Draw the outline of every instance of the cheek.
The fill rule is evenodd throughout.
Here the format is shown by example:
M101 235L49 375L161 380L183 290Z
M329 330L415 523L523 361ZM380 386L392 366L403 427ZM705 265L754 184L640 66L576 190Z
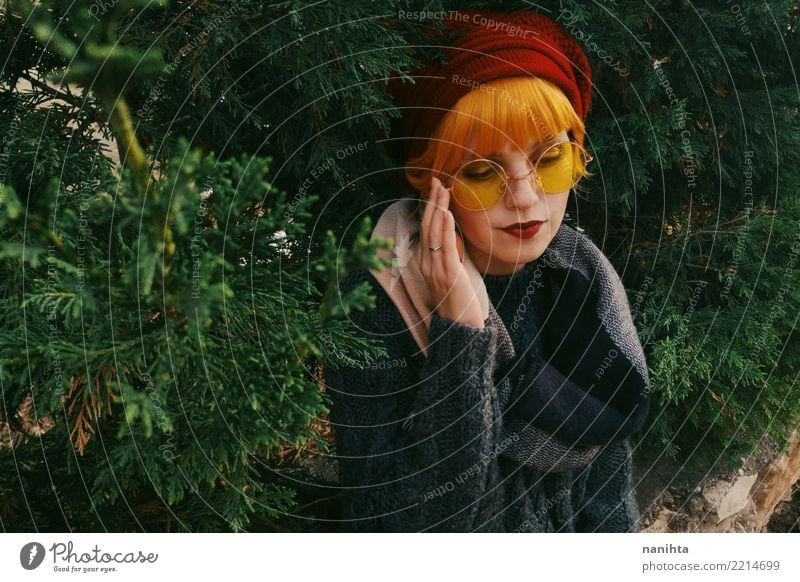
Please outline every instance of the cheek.
M548 213L551 222L554 227L558 226L562 220L567 206L569 191L559 195L551 195L546 197L545 201L548 207Z
M471 212L460 209L455 209L451 208L455 219L462 233L468 240L471 244L482 247L491 241L491 223L489 218L486 214L479 212Z

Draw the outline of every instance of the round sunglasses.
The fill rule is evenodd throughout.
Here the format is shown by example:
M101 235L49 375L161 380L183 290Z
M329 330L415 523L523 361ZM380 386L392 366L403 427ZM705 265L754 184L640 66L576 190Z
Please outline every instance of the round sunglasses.
M454 175L453 185L448 188L456 202L467 210L487 210L499 202L507 192L509 180L533 179L535 184L548 195L559 194L574 187L586 173L586 167L594 158L579 144L571 140L551 145L542 152L527 174L513 177L508 175L500 164L492 160L482 158L469 161L462 165Z

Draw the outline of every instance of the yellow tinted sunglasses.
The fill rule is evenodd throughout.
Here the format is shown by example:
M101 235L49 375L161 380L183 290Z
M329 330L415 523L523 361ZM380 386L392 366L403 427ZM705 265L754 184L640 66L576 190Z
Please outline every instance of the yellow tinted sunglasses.
M527 174L515 177L508 176L502 166L495 161L483 158L468 161L455 173L452 186L448 188L456 202L466 209L476 211L489 209L500 201L505 195L510 180L524 179L533 177L534 183L548 195L559 194L574 187L586 173L586 167L593 158L581 145L571 141L565 141L550 146L542 152Z

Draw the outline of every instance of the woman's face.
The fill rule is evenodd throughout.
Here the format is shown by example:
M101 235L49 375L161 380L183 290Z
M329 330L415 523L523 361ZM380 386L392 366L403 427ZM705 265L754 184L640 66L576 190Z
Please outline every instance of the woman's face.
M489 274L511 274L542 255L557 232L562 222L570 189L556 194L545 194L535 183L533 179L509 179L507 192L500 201L487 210L467 210L451 198L449 207L464 238L465 248L479 272ZM527 151L512 151L508 141L504 150L490 157L497 160L510 178L522 176L531 171L530 163L538 159L546 144L529 141ZM503 229L513 225L531 221L543 221L538 232L530 238L521 238ZM554 137L553 141L560 142L569 140L566 132L562 132ZM452 186L453 177L442 178L446 187ZM470 148L465 150L464 160L468 159Z

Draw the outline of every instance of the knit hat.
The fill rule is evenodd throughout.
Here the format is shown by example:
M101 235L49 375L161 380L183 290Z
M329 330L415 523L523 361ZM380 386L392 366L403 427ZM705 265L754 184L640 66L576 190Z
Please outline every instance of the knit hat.
M392 121L391 139L388 143L390 151L402 162L420 151L423 145L421 140L409 138L429 137L446 113L464 95L490 81L514 76L536 76L552 82L562 90L581 119L585 121L590 107L591 91L591 72L587 57L579 45L559 24L541 14L523 10L508 12L464 10L448 12L442 32L459 34L457 42L443 48L447 60L446 64L430 61L409 75L416 81L412 84L393 74L386 88L402 112L402 117ZM432 30L434 37L439 37L438 31Z

